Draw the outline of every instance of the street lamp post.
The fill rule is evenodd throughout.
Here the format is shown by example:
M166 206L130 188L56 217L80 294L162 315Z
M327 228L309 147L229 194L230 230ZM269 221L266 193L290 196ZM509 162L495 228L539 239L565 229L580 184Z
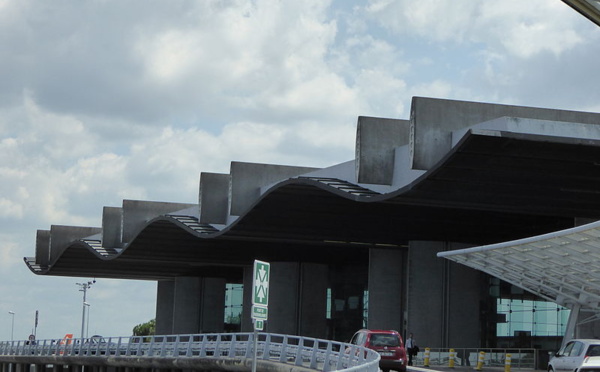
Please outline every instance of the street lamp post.
M14 317L15 313L16 312L12 311L7 312L12 316L11 334L11 341L14 341Z
M84 306L87 307L87 321L85 334L85 338L88 338L89 336L89 326L90 316L91 304L84 302Z
M83 292L82 316L81 337L81 339L84 339L85 322L86 306L86 299L87 291L91 286L91 285L95 283L95 279L94 281L89 281L85 283L75 283L81 288L78 290Z

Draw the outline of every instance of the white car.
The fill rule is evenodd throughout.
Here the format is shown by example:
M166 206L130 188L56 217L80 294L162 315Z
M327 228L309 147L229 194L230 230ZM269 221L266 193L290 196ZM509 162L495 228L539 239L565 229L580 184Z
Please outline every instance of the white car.
M548 366L548 372L575 372L583 363L587 357L600 356L600 340L596 339L574 339L567 342L550 360Z
M600 356L596 357L593 356L585 358L582 364L577 370L577 372L600 372Z

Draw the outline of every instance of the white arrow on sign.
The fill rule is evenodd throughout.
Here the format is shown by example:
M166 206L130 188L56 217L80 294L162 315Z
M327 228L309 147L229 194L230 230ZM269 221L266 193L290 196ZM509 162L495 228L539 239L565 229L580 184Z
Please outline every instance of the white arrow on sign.
M267 297L269 283L267 275L267 269L266 271L263 265L259 265L259 269L257 273L256 284L255 283L256 291L256 296L259 300L260 303L264 303Z
M269 282L270 264L266 262L255 260L254 271L253 296L253 304L257 304L265 306L269 305L268 304L269 290Z

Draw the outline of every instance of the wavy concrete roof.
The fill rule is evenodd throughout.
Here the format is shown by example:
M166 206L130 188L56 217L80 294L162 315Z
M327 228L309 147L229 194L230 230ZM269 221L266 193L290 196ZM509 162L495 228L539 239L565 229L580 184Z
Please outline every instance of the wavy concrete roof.
M54 225L48 230L38 230L35 257L25 257L26 264L35 274L148 279L158 279L179 276L216 276L239 280L242 268L257 258L272 261L305 261L331 263L360 262L368 260L368 247L398 248L413 240L453 241L474 244L490 244L537 235L572 227L576 218L600 219L600 162L600 114L415 97L411 104L411 120L358 117L355 159L323 169L232 162L229 174L201 173L198 204L189 204L124 200L122 207L104 207L101 227L74 227Z

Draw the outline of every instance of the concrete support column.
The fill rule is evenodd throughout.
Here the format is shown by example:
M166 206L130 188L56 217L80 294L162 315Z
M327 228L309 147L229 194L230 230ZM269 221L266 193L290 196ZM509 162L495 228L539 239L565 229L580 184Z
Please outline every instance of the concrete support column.
M175 279L174 286L172 308L172 334L178 334L208 332L224 332L225 283L225 279L219 278L180 277ZM167 298L170 292L168 286L165 286L165 295Z
M180 277L175 279L173 309L173 334L200 333L200 314L201 292L201 278L193 277Z
M253 325L251 319L252 285L253 287L253 267L249 266L244 268L243 277L243 297L241 327L241 332L253 332Z
M419 346L436 348L443 347L479 347L479 322L475 321L479 316L481 277L479 272L436 256L437 252L465 248L465 246L455 243L420 241L411 241L409 245L409 253L407 291L407 333L413 332Z
M268 318L266 325L268 332L294 335L298 334L298 326L299 320L298 303L300 268L300 263L276 262L271 264L269 288L269 305Z
M327 338L327 322L326 318L327 304L327 294L329 270L328 265L303 263L271 262L269 289L268 317L265 331L276 333L298 335L320 338ZM251 311L253 279L253 267L246 267L244 273L243 314L241 328L242 332L253 332L253 325L250 317Z
M225 279L221 278L202 278L202 286L200 320L200 328L201 332L216 333L224 332L225 293L226 283Z
M403 330L404 297L403 288L406 282L405 275L405 263L406 251L398 249L378 249L372 248L369 252L368 293L369 300L367 325L371 329L388 329Z
M445 297L445 272L446 262L436 256L437 252L445 250L446 246L445 242L435 242L413 241L409 243L408 262L407 299L406 310L407 308L406 330L407 334L412 332L419 346L435 348L444 347L444 339Z
M173 320L174 302L175 284L174 280L161 280L157 282L156 318L156 335L164 335L173 334Z
M448 329L448 347L461 348L469 348L480 347L481 334L480 323L476 321L480 318L480 304L483 299L482 294L482 272L457 263L449 261L448 264L448 315L447 325ZM456 243L448 243L448 250L462 249L472 247L467 245Z
M270 262L270 268L268 318L266 324L266 331L274 333L289 334L295 335L298 331L298 302L299 284L298 280L300 263L276 263ZM253 267L247 267L244 272L243 316L242 323L242 332L248 332L253 331L253 325L250 317L251 313L253 278Z
M310 337L326 339L327 335L327 322L326 318L327 306L327 294L329 270L327 265L303 263L301 267L300 307L300 314L299 335Z

